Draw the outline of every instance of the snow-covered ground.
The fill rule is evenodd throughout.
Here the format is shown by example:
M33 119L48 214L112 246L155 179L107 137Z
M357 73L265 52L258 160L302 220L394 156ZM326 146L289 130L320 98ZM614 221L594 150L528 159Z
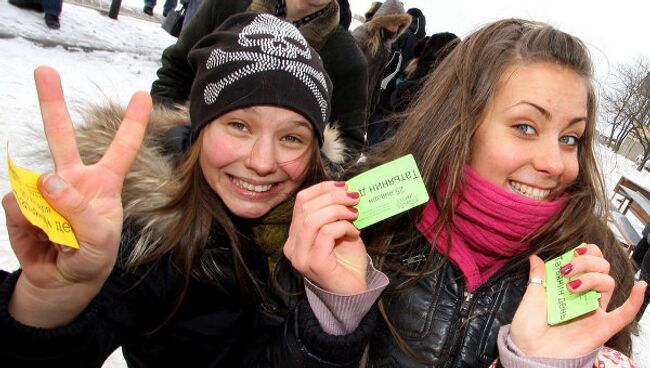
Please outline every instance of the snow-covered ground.
M6 0L0 0L0 67L3 71L0 77L0 193L9 192L9 186L6 171L6 141L15 161L24 167L41 172L51 168L51 162L30 162L29 152L36 147L44 147L44 140L34 137L35 132L40 132L41 123L36 94L32 80L32 72L36 66L46 64L54 67L60 72L67 101L73 112L73 120L77 116L75 107L91 102L102 102L110 99L125 104L135 90L149 90L159 64L160 56L163 49L176 40L161 29L158 23L129 17L124 9L117 22L91 9L64 3L60 31L51 31L46 28L41 14L16 8L8 4ZM625 175L650 186L650 173L635 171L632 162L601 147L599 151L606 179L606 185L610 194L621 175ZM642 321L642 334L634 339L636 362L642 367L650 367L650 311ZM4 222L4 216L0 216L0 269L11 270L17 268L18 264L9 247ZM106 363L104 367L116 368L125 366L118 350ZM123 0L122 5L140 11L143 5L143 0ZM643 226L634 216L628 215L639 233ZM110 1L102 0L102 9L107 9ZM162 0L155 10L158 14L162 9Z

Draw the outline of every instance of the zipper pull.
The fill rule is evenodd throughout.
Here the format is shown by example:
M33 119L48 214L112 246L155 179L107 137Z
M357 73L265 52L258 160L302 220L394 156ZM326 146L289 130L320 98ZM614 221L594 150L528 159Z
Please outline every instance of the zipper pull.
M464 295L464 299L461 305L461 309L460 312L463 322L465 322L467 315L468 317L468 312L470 308L472 300L474 295L473 294L466 291L465 291L463 295Z

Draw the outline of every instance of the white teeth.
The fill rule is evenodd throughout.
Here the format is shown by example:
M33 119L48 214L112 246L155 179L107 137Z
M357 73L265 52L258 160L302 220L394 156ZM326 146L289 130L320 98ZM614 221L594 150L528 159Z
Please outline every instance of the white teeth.
M255 185L233 177L232 180L234 184L242 188L250 191L259 192L265 192L271 189L273 185L272 184L264 185Z
M520 194L526 197L537 200L542 200L546 198L550 194L551 190L545 190L529 186L528 185L513 181L510 181L511 186Z

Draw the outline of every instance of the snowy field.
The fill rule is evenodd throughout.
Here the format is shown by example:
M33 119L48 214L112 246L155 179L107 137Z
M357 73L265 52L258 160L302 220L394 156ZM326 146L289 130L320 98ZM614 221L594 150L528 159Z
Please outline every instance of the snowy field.
M162 50L176 40L163 31L157 23L128 17L124 11L117 22L94 10L65 3L61 20L61 30L53 32L46 28L41 14L19 9L8 4L6 0L0 0L0 66L3 72L0 78L0 167L6 168L6 142L9 142L12 158L21 166L42 172L51 168L51 163L29 161L29 152L36 147L45 147L44 139L34 136L34 132L40 132L41 123L32 73L36 66L46 64L54 67L60 72L67 101L73 112L73 121L77 115L74 108L85 103L112 100L125 104L135 90L149 90L157 69ZM650 172L638 173L632 162L601 147L599 153L606 178L606 185L610 193L621 176L625 175L650 186ZM640 336L635 338L635 361L642 367L650 367L650 317L646 311ZM4 216L0 216L0 268L11 271L19 265L9 247L4 222ZM103 367L117 368L125 366L118 350ZM5 169L0 169L0 194L10 191ZM139 0L123 0L123 7L131 7L140 10L143 2ZM639 232L644 226L631 214L630 219ZM162 9L162 0L155 10L158 14ZM104 0L107 9L109 1Z

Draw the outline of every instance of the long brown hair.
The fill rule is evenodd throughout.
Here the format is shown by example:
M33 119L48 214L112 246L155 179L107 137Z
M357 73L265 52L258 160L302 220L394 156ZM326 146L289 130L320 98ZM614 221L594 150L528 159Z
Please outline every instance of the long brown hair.
M235 275L244 299L250 302L258 302L266 297L263 287L258 284L247 259L248 254L259 251L251 239L239 231L224 203L206 181L200 164L201 142L205 130L202 130L194 144L185 152L177 163L175 171L180 179L177 183L169 183L173 193L165 203L148 211L153 216L169 217L170 214L182 214L174 217L177 223L167 229L165 236L154 239L145 235L136 240L136 247L144 247L135 252L132 250L126 265L132 267L156 261L167 255L171 255L180 279L177 286L175 302L167 313L166 318L156 329L161 327L172 318L182 302L191 277L207 281L219 288L221 283L219 279L220 275L217 265L204 253L209 237L216 236L222 239L221 243L230 247ZM305 169L303 182L300 189L325 180L327 176L316 139L314 139L311 148L306 150L302 155L309 155L310 159ZM160 188L165 191L170 188ZM290 197L296 194L291 192Z
M624 251L607 226L608 203L602 178L593 151L595 132L596 97L592 83L593 74L591 61L586 47L579 39L542 23L516 19L506 19L486 25L462 41L428 78L413 104L396 119L400 127L394 136L376 147L368 155L368 168L410 153L414 155L422 172L422 177L440 213L434 227L449 229L454 213L453 198L438 193L461 193L465 167L470 161L472 139L482 115L495 95L500 78L509 67L539 62L550 62L571 69L583 78L588 89L586 128L578 150L579 176L567 190L569 197L565 209L524 241L533 245L530 253L535 253L546 259L560 254L583 242L598 244L611 266L610 274L616 282L616 289L609 305L610 310L623 304L633 285L632 267ZM365 236L369 251L380 258L387 253L412 245L417 231L415 224L420 208L374 228ZM607 345L628 354L631 350L630 325L608 341ZM408 354L412 353L383 313L399 344ZM443 185L443 191L432 190Z

